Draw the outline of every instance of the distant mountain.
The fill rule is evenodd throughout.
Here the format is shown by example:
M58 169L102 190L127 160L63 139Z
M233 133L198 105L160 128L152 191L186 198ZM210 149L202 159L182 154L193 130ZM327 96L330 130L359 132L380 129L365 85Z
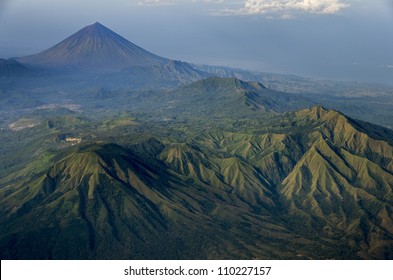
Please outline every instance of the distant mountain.
M213 76L225 78L236 78L241 80L261 82L267 88L281 92L294 93L305 97L309 100L313 100L317 104L323 104L325 107L338 110L354 118L365 121L381 125L386 127L392 129L393 109L393 90L391 86L358 82L324 80L307 78L293 75L253 71L235 68L220 66L198 65L191 65L196 69Z
M0 61L0 87L11 92L31 90L31 88L45 90L50 94L68 89L85 89L105 87L112 90L127 89L171 89L203 79L210 77L234 78L246 81L255 81L263 84L268 89L280 92L285 92L297 94L294 98L280 94L281 101L277 100L271 104L262 96L253 95L246 98L249 105L259 110L276 111L276 112L302 108L294 104L302 104L308 106L315 104L322 104L328 108L337 109L355 118L385 126L391 129L392 109L392 91L391 87L350 82L343 82L316 80L289 75L257 72L227 67L198 65L166 58L151 53L132 43L99 23L95 23L84 28L72 35L55 46L40 53L7 61ZM47 93L41 93L32 99L39 99ZM259 106L260 102L264 103L263 108Z
M45 70L53 75L59 75L66 78L58 79L57 84L79 84L85 87L89 85L117 88L126 87L171 87L197 80L208 76L208 74L196 69L188 63L164 58L149 52L134 44L97 22L82 29L53 47L34 55L17 58L15 59L19 62L39 70ZM49 81L43 80L42 83L52 84L53 76Z
M228 116L240 118L250 116L260 117L266 113L271 114L275 114L287 111L292 111L316 105L316 103L298 94L292 94L276 91L266 88L263 84L255 82L248 82L233 78L224 78L212 77L193 82L173 90L169 89L159 91L135 92L134 94L126 93L112 94L113 97L108 96L104 99L99 98L100 95L90 95L90 103L85 106L98 105L107 108L124 106L137 112L161 119L166 118L172 119L182 117L190 118L208 116L211 118L228 118Z
M13 59L7 59L9 60L4 59L0 59L0 78L3 77L22 77L32 73L33 71L24 65Z
M170 133L160 140L143 137L137 141L136 133L131 133L119 144L107 144L100 141L82 144L63 150L45 161L35 160L23 169L1 179L3 186L0 190L0 255L2 259L105 259L206 258L259 259L263 258L294 259L389 259L393 258L393 147L391 143L391 131L385 131L376 126L359 123L338 112L318 106L268 119L254 127L247 125L243 131L229 131L205 128L201 131L188 130L187 141ZM220 86L233 84L251 89L264 89L261 85L241 82L237 80L226 80ZM211 94L218 92L217 84L204 81L200 86L209 86ZM120 130L115 138L120 139L124 130Z
M108 70L118 70L129 67L136 66L147 66L156 65L169 62L169 60L153 54L135 45L119 35L97 22L82 29L58 44L44 51L34 55L18 58L19 62L36 66L59 68Z
M252 111L267 112L281 112L300 109L315 105L315 103L300 95L281 92L269 89L260 83L254 82L247 82L234 78L225 78L211 77L181 87L166 95L173 109L183 111L191 115L194 111L197 116L202 112L211 116L226 115L228 111L232 111L235 115L244 114L248 114Z

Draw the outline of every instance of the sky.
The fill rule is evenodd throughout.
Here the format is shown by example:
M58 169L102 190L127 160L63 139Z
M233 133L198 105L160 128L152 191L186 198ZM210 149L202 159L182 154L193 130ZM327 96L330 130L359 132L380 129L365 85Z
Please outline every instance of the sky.
M216 65L268 72L291 74L320 79L348 80L377 83L393 84L393 0L195 0L113 0L109 1L87 0L0 0L0 58L8 58L37 53L54 45L87 25L99 22L146 50L168 58L200 64Z

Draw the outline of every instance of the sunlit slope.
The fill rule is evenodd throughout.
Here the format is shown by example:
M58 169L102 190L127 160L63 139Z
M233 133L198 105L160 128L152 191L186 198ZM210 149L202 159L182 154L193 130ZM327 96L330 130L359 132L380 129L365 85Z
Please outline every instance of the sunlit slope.
M223 188L200 182L183 181L183 177L170 170L152 170L141 160L119 146L111 145L95 145L76 150L55 163L45 174L20 184L12 184L2 189L1 195L2 231L1 236L2 258L53 258L57 259L80 258L84 259L97 258L190 258L270 257L278 254L278 248L267 248L263 253L257 250L267 246L262 243L253 247L254 239L277 237L273 239L282 246L289 246L285 240L290 234L282 222L273 220L265 209L264 215L251 214L259 201L249 201L247 191L253 191L254 195L266 200L265 204L272 204L256 180L252 186L239 186L237 191L231 185L238 176L233 174L231 183L219 178ZM254 227L265 227L264 233L252 232L245 239L243 225L247 225L249 231ZM224 239L229 232L231 240ZM237 246L231 243L236 240Z
M392 146L385 141L375 140L370 137L348 118L334 111L327 111L320 107L298 112L297 117L302 118L306 117L319 123L318 129L310 136L310 147L278 188L282 199L291 216L297 217L298 221L309 225L309 227L322 232L326 237L339 238L345 240L353 238L350 242L354 242L360 249L359 256L367 258L371 256L384 258L386 253L385 246L392 246L393 226L393 195L392 191L393 181L393 172L392 168L393 152Z
M353 120L338 112L318 107L272 117L255 127L235 130L205 129L198 131L189 131L187 137L182 138L169 133L157 138L128 135L117 144L91 143L72 146L55 155L34 161L22 172L10 174L0 190L1 220L0 246L2 258L79 258L83 259L110 258L251 258L374 259L393 259L393 149L391 144L390 131ZM31 171L34 164L41 164L38 172Z

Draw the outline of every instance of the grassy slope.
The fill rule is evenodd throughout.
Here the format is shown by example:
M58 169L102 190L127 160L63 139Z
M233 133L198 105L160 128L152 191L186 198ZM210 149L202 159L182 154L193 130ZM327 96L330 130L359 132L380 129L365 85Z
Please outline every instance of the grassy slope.
M328 111L321 107L314 108L250 122L235 129L232 125L219 123L207 130L205 126L183 129L183 122L169 124L152 138L146 131L160 131L137 121L122 115L118 121L104 121L93 126L75 118L65 122L59 117L50 123L54 143L62 145L56 137L72 127L74 132L80 131L82 139L99 144L83 144L66 148L60 152L44 154L21 171L2 178L3 186L0 191L2 220L1 245L3 258L336 258L392 258L392 209L393 162L392 147L385 139L389 140L389 132L374 126L370 138L363 123L358 123L334 111ZM34 135L44 128L36 127L18 132L29 136L25 140L37 141ZM108 144L104 142L116 142L122 145Z

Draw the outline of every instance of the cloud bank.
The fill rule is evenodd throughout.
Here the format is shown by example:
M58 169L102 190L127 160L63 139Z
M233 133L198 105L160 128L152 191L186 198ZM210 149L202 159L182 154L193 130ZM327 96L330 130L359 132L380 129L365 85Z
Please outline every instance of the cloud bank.
M199 3L203 3L207 6L214 7L212 15L262 15L275 17L290 18L299 13L318 14L335 14L350 6L348 3L344 2L349 0L241 0L182 0L140 0L137 4L144 6L154 6L173 5L190 2Z
M240 15L259 15L280 14L284 16L289 16L293 14L301 12L305 13L318 14L335 14L339 12L345 8L349 7L349 4L345 3L341 0L244 0L244 7L234 10L225 9L225 14Z

